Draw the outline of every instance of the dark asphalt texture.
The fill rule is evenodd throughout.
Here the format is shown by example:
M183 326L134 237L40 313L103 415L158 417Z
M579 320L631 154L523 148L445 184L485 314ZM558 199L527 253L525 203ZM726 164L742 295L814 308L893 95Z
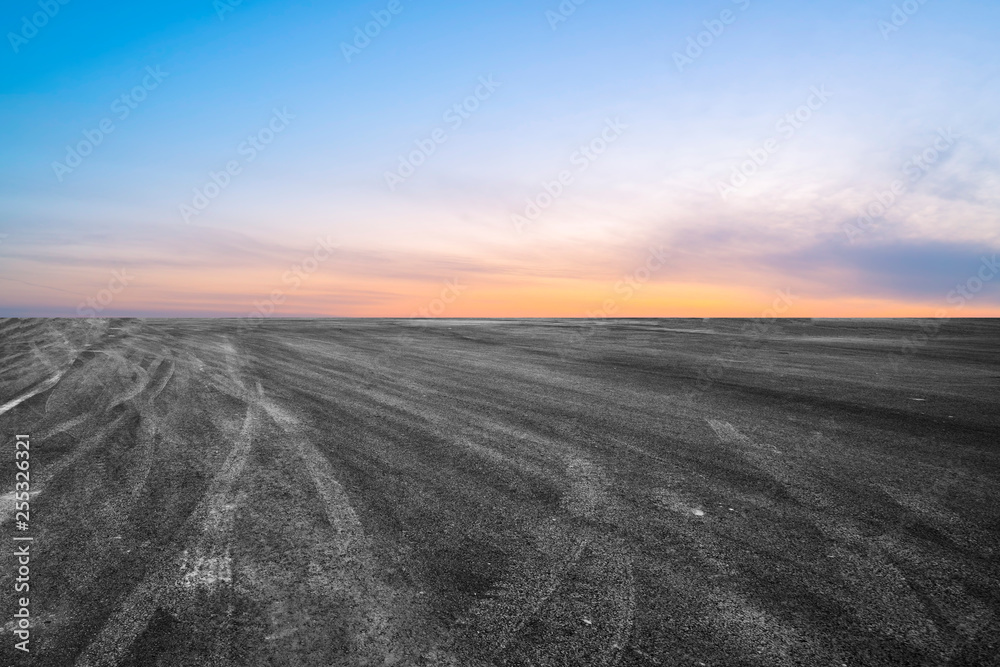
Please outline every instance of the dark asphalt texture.
M917 320L784 320L759 325L740 320L272 320L253 325L233 320L6 320L0 320L0 461L2 664L69 666L446 665L749 666L1000 665L1000 320L951 320L935 327ZM31 434L32 656L27 660L12 647L14 434Z

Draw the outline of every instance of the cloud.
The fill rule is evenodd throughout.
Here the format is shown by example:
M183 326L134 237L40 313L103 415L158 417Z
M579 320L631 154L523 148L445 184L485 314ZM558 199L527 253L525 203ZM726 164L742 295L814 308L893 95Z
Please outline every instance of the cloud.
M703 230L683 230L668 242L669 265L658 275L662 280L718 284L756 284L764 286L794 285L805 294L826 298L855 298L892 299L916 303L941 302L956 285L976 275L984 260L995 258L1000 249L992 243L884 237L874 237L869 241L852 244L840 234L823 234L810 237L754 228L711 227ZM992 303L1000 302L1000 275L984 289L979 299Z
M835 238L824 238L807 247L784 253L776 253L764 258L773 268L793 275L834 278L833 291L843 294L895 298L911 301L941 301L948 292L975 275L985 258L994 258L999 250L988 245L929 240L903 240L854 245ZM981 297L993 301L1000 295L1000 277Z

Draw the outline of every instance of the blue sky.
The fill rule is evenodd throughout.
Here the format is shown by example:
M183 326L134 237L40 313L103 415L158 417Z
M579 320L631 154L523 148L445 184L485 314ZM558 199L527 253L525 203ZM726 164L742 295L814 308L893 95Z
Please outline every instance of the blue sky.
M455 3L399 0L393 15L389 2L331 3L245 1L225 12L208 0L159 6L70 0L24 41L16 38L41 5L17 0L0 10L0 96L0 314L80 314L82 300L101 292L113 271L128 267L136 276L99 314L241 315L277 288L285 293L276 309L286 315L411 315L457 277L470 285L446 315L587 315L612 298L618 315L757 315L781 288L799 294L794 315L997 314L1000 275L958 309L946 297L1000 247L998 100L1000 4L985 2L900 2L584 2L556 23L560 2ZM636 270L651 247L666 248L671 259L626 300L613 285ZM319 238L335 238L341 250L292 289L284 272L311 255ZM115 127L78 166L60 178L53 166L106 120ZM438 129L446 138L392 191L385 177ZM184 217L201 190L233 160L240 170L202 212ZM392 18L349 62L342 51L374 13ZM244 141L268 128L276 110L288 121L250 162ZM870 226L860 228L857 217L898 181L905 186ZM454 128L444 114L474 96L483 78L497 83ZM581 169L580 148L599 140L609 121L624 129ZM573 179L536 217L525 215L562 171ZM163 78L121 119L122 97L147 81L152 70ZM929 150L916 172L904 165ZM942 131L955 138L931 150ZM695 55L678 68L676 54Z

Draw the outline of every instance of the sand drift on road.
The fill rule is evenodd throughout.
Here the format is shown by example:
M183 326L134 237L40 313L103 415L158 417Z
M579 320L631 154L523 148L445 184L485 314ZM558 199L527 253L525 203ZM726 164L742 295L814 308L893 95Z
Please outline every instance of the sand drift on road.
M0 320L1 519L2 663L62 666L485 665L996 665L1000 643L1000 322L991 320L915 321L781 320L763 329L728 320L272 320L250 326L233 320ZM15 438L31 435L31 656L14 649Z

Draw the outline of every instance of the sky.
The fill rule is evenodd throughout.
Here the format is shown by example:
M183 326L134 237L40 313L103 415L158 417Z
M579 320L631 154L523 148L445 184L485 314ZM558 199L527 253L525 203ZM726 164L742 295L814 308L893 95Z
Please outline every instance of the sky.
M0 316L411 317L955 317L1000 316L1000 4L993 0L699 0L695 2L572 0L307 2L255 0L178 0L168 3L9 0L0 14Z

